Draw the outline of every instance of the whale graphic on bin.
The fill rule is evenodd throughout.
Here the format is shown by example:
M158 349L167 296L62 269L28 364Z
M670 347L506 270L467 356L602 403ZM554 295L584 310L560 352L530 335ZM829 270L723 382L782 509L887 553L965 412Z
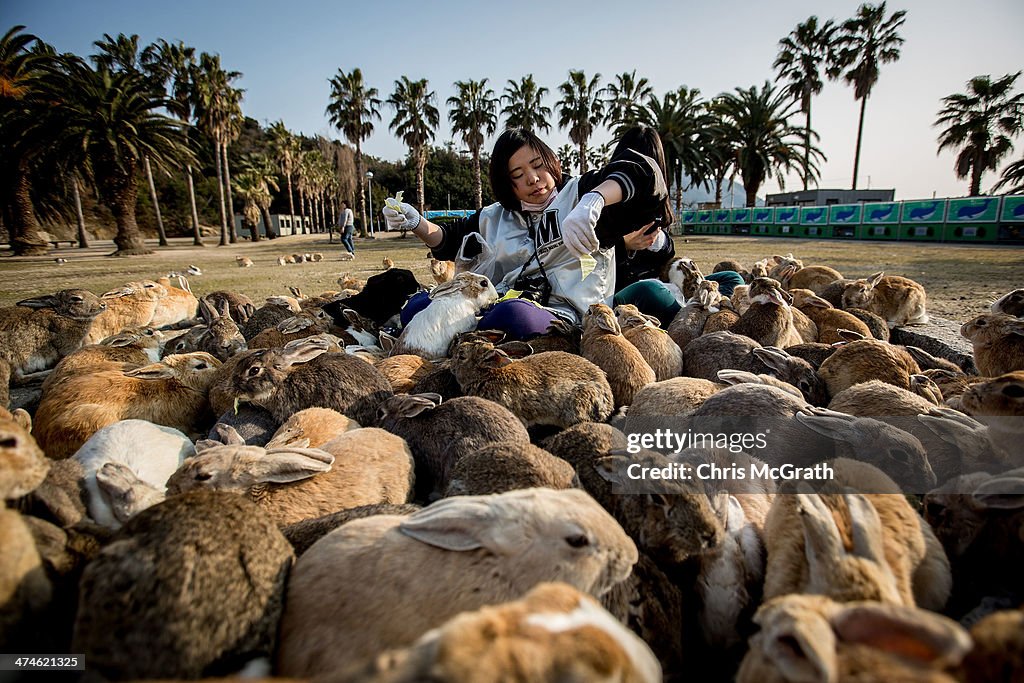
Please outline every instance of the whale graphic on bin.
M870 212L869 217L869 221L883 221L890 217L896 208L896 204L892 204L886 208L876 209Z
M728 221L729 217L729 210L720 210L716 212L716 222L724 222Z
M776 217L779 222L786 222L792 220L796 215L796 209L791 209L789 210L780 210Z
M930 219L934 215L938 205L937 203L933 203L929 206L922 206L913 208L910 212L909 220L914 221L922 221Z
M709 211L708 213L700 215L698 219L701 222L709 222L711 218L711 214Z
M744 210L737 213L734 220L741 221L746 221L748 216L748 211Z
M807 212L804 216L807 222L817 222L823 217L825 212L825 208L820 208Z
M1014 207L1012 214L1013 218L1024 218L1024 202Z
M684 222L689 223L693 223L696 218L696 214L694 213L688 213L684 214Z
M845 209L837 210L832 217L834 222L847 222L856 214L856 207L850 207Z
M768 220L770 215L770 210L763 210L761 211L756 211L754 215L754 222L764 222ZM1020 205L1022 206L1017 208L1024 208L1024 205Z
M981 215L987 211L990 200L984 200L980 206L964 206L958 209L957 214L957 219L971 220Z

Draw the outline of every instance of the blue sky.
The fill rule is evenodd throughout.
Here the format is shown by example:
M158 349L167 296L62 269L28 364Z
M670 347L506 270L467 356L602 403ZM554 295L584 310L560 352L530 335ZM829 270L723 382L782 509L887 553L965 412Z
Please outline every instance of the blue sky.
M339 138L325 116L331 75L357 67L385 99L401 75L429 80L443 115L455 80L487 78L498 95L508 81L530 74L551 92L546 103L554 109L558 87L572 68L600 74L605 84L617 73L632 70L648 78L658 95L682 85L699 88L705 97L771 80L778 41L812 14L841 21L855 14L857 1L735 1L731 3L656 0L508 3L483 0L362 2L306 0L288 2L183 0L1 0L0 21L5 29L19 23L60 50L88 56L104 33L138 33L143 45L160 38L183 41L202 51L220 53L224 67L245 74L236 84L246 90L242 111L264 124L281 118L290 130ZM888 10L907 9L902 60L885 66L867 105L859 187L895 188L897 199L965 195L968 182L955 180L952 154L936 155L938 130L932 127L942 97L964 90L966 81L979 73L998 77L1024 68L1024 3L1019 0L889 0ZM821 187L850 187L858 112L851 87L830 81L813 104L813 123L828 161L823 167ZM387 131L392 111L385 105L373 136L363 146L367 153L396 161L404 155L404 146ZM546 137L554 148L569 141L565 132L554 128ZM439 144L452 138L445 118L437 135ZM594 140L608 141L610 132L600 128ZM786 189L800 189L799 179L790 177ZM1024 152L1024 139L1019 139L1013 160ZM982 182L988 189L997 178L991 173ZM779 191L770 180L760 193Z

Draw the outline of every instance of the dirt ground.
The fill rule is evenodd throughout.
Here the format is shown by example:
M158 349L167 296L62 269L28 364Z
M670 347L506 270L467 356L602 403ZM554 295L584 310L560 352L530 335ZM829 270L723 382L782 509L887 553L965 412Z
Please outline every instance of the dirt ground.
M45 257L15 257L0 251L0 306L9 306L22 299L72 287L84 288L100 294L133 279L150 279L196 264L204 273L188 279L196 295L227 288L247 294L259 304L266 296L285 293L291 285L308 295L335 288L339 275L348 273L362 279L382 270L382 257L389 256L398 267L409 268L423 284L432 282L426 248L412 236L402 239L396 234L385 234L376 239L356 239L357 258L351 262L340 261L343 250L335 236L332 244L324 234L286 237L253 243L244 240L224 247L216 247L216 238L206 240L210 247L193 247L190 238L172 239L171 246L142 257L112 258L105 255L113 251L112 242L97 242L87 250L64 246ZM963 322L986 310L991 300L1024 284L1024 247L926 243L830 241L754 237L690 236L675 238L676 254L693 258L706 274L719 260L734 259L745 265L769 255L793 253L807 265L830 265L849 277L863 277L878 271L909 277L923 284L929 296L928 309L932 315ZM323 262L278 266L278 255L321 251ZM254 267L239 269L234 258L240 254L253 260ZM56 258L67 259L67 263L57 264Z

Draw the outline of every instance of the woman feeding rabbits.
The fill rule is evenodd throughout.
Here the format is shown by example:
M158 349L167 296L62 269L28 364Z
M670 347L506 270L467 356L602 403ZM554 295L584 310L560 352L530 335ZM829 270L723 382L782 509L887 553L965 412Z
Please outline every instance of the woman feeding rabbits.
M554 152L532 132L517 128L504 131L496 141L490 163L490 182L498 201L462 221L441 227L425 219L410 204L400 203L401 211L388 207L382 210L391 230L410 230L430 248L437 259L455 261L457 270L485 275L493 282L497 292L505 297L485 314L478 328L504 330L509 338L524 339L544 332L558 316L576 325L593 302L611 304L615 288L615 242L622 234L595 230L605 207L622 203L623 210L646 215L659 211L667 194L665 178L654 159L630 150L606 166L578 177L566 177Z

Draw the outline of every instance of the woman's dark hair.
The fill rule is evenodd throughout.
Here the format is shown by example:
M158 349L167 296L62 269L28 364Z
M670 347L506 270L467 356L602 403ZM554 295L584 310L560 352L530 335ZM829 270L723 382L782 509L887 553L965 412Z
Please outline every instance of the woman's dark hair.
M553 177L557 188L562 186L562 175L560 162L550 147L531 131L521 128L512 128L506 130L500 135L495 143L491 157L489 169L489 177L492 190L499 203L506 209L512 211L522 211L521 201L516 197L509 171L509 163L512 156L524 146L529 146L540 155L545 168Z
M660 169L667 186L669 181L664 150L660 136L655 129L645 125L636 125L625 130L619 139L611 156L612 161L619 159L628 148L653 159ZM662 227L670 227L674 221L674 216L668 196L665 197L662 209Z

